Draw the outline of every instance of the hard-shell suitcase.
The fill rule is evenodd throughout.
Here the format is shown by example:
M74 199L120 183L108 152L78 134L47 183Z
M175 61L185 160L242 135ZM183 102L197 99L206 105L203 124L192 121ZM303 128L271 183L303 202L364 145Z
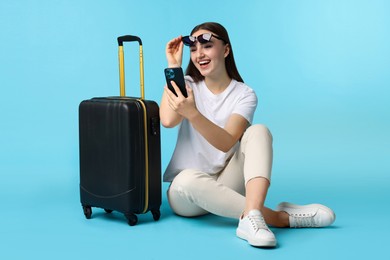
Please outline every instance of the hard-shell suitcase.
M124 213L130 225L135 225L138 220L136 215L151 211L154 220L158 220L160 216L161 196L161 153L159 108L156 102L144 99L144 87L142 42L139 37L127 35L118 37L119 53L120 85L120 97L112 97L94 98L82 101L79 107L80 183L80 198L84 213L87 219L91 218L92 207L103 208L108 214L115 210ZM138 40L140 51L140 68L141 98L125 97L125 90L123 42L130 42Z

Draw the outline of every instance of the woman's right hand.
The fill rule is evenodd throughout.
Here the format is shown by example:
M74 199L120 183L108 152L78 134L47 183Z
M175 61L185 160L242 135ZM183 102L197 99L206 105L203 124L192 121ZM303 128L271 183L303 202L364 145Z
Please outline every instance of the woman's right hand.
M175 67L181 67L182 63L183 47L182 36L180 36L173 39L167 43L166 48L166 55L168 63L168 67L172 68Z

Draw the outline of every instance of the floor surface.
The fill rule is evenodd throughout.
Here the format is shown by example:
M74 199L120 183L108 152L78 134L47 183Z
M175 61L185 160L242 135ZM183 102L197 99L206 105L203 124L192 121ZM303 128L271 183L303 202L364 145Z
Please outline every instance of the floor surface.
M278 185L279 178L275 177L273 185L270 190L267 202L268 206L275 207L283 198L298 203L322 202L333 208L338 216L332 227L317 229L272 229L278 240L278 246L273 249L262 249L252 247L235 236L237 221L212 215L196 218L184 218L174 215L169 207L165 194L168 184L163 184L162 218L157 222L153 221L151 214L139 215L139 223L131 228L122 214L115 212L108 214L101 209L93 208L92 220L85 219L79 202L77 169L58 169L26 168L20 167L19 171L8 175L0 185L1 203L4 209L0 216L1 222L1 254L8 257L2 259L90 259L244 259L260 259L264 257L271 259L297 259L301 258L324 259L374 259L378 257L385 260L390 254L386 247L387 235L390 230L388 220L388 206L389 197L386 185L387 181L376 183L376 188L365 194L365 188L371 184L356 181L345 188L342 183L334 184L325 182L315 183L282 182ZM22 178L27 175L35 175L35 178ZM14 189L17 185L21 190ZM3 166L2 171L7 172Z

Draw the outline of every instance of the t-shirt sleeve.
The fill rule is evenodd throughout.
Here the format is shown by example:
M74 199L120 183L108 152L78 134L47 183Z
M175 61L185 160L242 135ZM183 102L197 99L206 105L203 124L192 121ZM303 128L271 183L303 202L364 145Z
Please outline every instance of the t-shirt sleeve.
M248 88L240 95L240 97L233 111L233 113L238 114L244 117L250 123L252 123L255 111L257 106L258 100L256 94L252 89Z

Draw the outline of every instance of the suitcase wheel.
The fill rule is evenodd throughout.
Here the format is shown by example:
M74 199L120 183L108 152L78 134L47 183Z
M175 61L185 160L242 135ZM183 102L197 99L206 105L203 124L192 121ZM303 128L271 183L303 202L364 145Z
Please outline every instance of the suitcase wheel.
M161 213L159 209L155 210L151 210L152 216L153 214L153 218L156 222L157 221L160 219Z
M83 210L84 214L87 219L91 219L92 212L92 208L89 206L83 206Z
M132 226L136 225L138 221L138 217L134 214L130 213L126 213L125 215L128 221L128 223L131 227Z

